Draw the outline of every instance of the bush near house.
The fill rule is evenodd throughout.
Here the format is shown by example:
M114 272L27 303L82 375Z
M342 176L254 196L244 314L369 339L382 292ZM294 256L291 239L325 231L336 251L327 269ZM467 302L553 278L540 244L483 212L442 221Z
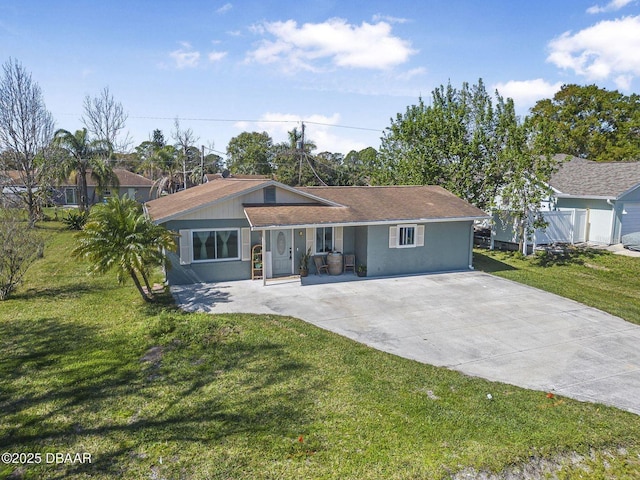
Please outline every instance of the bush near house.
M347 479L474 478L486 471L522 478L525 468L554 472L561 478L637 478L640 474L640 417L605 406L579 402L467 376L382 353L295 319L275 316L186 314L174 309L168 297L163 305L145 303L133 289L116 285L115 275L85 276L86 264L69 260L73 234L52 223L41 225L47 236L46 256L31 267L21 288L0 307L0 452L91 454L91 462L26 464L0 463L0 478L186 478L334 478Z

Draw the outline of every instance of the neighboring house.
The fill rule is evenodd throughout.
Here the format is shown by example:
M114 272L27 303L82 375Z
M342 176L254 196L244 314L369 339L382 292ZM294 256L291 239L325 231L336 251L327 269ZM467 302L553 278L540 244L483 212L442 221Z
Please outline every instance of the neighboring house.
M267 179L272 178L268 175L254 174L231 174L227 169L224 172L204 175L204 183L225 178L244 179Z
M145 206L146 212L155 223L163 225L179 234L179 250L169 255L172 265L166 274L169 284L178 284L246 279L251 278L251 248L260 244L267 278L297 274L301 255L311 248L312 255L325 255L333 251L355 254L357 265L366 265L368 276L398 275L443 271L466 270L472 268L473 222L488 217L485 213L440 187L430 186L346 187L290 187L273 180L224 178L148 202Z
M534 244L557 243L578 243L585 242L608 245L620 243L622 236L634 232L640 232L640 162L597 162L565 155L556 155L560 161L564 160L559 169L549 180L553 193L545 207L544 217L550 224L545 230L538 230L530 242ZM502 223L500 219L494 216L497 221L493 238L495 242L509 242L515 239L513 231Z
M20 172L17 170L4 170L0 172L0 190L2 194L0 197L0 205L4 207L14 207L22 204L20 197L20 195L24 194L27 190L22 179Z
M147 202L150 198L150 192L154 182L151 180L138 174L131 172L125 169L116 168L112 169L118 180L118 185L104 187L100 195L97 191L97 183L91 176L91 172L87 172L87 187L89 204L101 203L104 199L114 195L121 195L126 194L130 197L135 199L141 203ZM74 181L68 180L56 189L53 196L54 203L61 206L77 206L79 199L79 191L77 185Z

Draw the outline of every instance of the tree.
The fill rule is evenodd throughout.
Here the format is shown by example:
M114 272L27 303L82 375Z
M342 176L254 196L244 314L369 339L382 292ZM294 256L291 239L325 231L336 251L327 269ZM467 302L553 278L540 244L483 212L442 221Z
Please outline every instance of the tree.
M351 150L345 157L342 166L340 185L353 185L360 186L369 184L369 178L371 170L375 166L378 153L373 147L368 147L359 151Z
M441 86L433 91L431 105L427 105L420 97L418 104L409 106L404 115L398 114L384 134L380 151L371 170L371 182L375 184L439 184L482 209L488 207L494 199L501 176L497 161L503 142L496 130L499 119L491 98L486 91L481 79L478 84L470 88L466 82L459 91L450 85Z
M125 151L129 148L131 141L128 134L121 140L118 138L121 132L125 127L128 116L124 111L122 104L116 101L110 92L109 87L104 87L98 96L92 98L88 94L84 100L84 112L82 116L82 121L89 133L98 140L106 142L114 151Z
M183 182L183 189L187 189L189 173L200 164L200 151L195 145L198 140L191 129L181 129L179 121L176 117L174 121L174 127L173 136L175 143L175 148L178 154L178 161L182 164Z
M227 166L232 173L239 174L255 174L270 175L273 170L272 158L273 156L273 142L270 136L265 132L260 133L256 132L244 132L239 135L231 139L227 147Z
M63 129L56 130L54 137L54 145L66 152L66 157L59 167L59 178L66 179L74 172L80 196L78 205L81 212L88 210L89 204L87 181L87 176L90 170L100 189L109 184L113 184L117 181L110 166L102 159L109 153L110 149L108 142L100 140L90 140L87 129L83 128L82 130L77 130L75 134Z
M0 209L0 300L5 300L15 289L20 283L25 273L31 264L42 255L44 245L42 239L36 230L32 228L19 217L19 212L14 210Z
M595 85L582 86L571 84L562 87L551 99L539 100L531 110L531 121L533 128L541 128L542 122L552 122L555 126L552 133L555 145L554 153L562 153L598 161L632 161L640 159L640 96L633 94L627 97L616 90L610 91Z
M116 273L118 282L122 285L129 276L144 300L150 302L153 298L152 289L149 282L149 274L152 267L164 265L166 261L165 250L175 249L174 235L163 227L152 223L142 212L142 206L132 199L124 195L109 198L106 204L99 205L92 209L87 222L81 231L76 234L77 244L73 251L73 255L85 258L91 263L90 272L98 274L103 274L113 269ZM142 286L141 279L146 284L146 293Z
M501 120L498 129L505 141L500 154L500 163L502 171L502 178L499 190L501 203L499 211L504 221L510 222L514 225L519 244L519 251L526 253L527 240L533 233L536 228L543 228L547 225L542 215L541 208L542 202L548 199L552 192L549 183L551 175L558 168L558 162L552 156L548 139L552 127L548 124L537 133L530 122L520 123L516 116L513 101L509 98L506 102L500 101L498 105Z
M31 225L35 223L39 215L40 205L37 190L46 191L47 186L42 183L39 176L48 154L48 149L55 127L53 117L46 108L40 87L33 81L31 76L18 61L10 60L3 65L3 76L0 80L0 149L3 153L3 157L20 173L20 188L24 188L24 194L20 195L27 208Z

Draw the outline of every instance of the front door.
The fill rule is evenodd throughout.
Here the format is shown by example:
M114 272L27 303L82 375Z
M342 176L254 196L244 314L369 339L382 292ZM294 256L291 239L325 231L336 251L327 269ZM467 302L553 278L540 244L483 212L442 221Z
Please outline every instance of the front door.
M292 250L292 230L273 230L271 233L271 246L273 269L273 277L279 276L290 275L293 273Z

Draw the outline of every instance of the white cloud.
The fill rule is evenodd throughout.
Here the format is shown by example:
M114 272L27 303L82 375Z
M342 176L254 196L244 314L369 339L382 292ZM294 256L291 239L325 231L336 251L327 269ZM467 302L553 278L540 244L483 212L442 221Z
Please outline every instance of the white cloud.
M300 128L301 122L306 122L305 137L315 143L317 147L316 152L326 151L345 154L352 150L361 150L369 146L362 142L335 134L336 129L331 127L340 123L340 114L336 113L331 116L316 114L304 116L292 114L272 112L263 114L258 122L238 121L234 125L239 131L265 131L271 136L275 143L288 142L288 132L295 128Z
M226 56L228 52L214 51L213 51L208 54L208 57L209 61L213 63L221 60Z
M282 22L266 22L252 27L252 32L259 35L272 35L274 40L263 39L255 50L248 53L247 60L265 64L279 64L289 71L301 70L318 71L326 69L326 62L335 67L375 69L387 69L406 62L415 51L411 49L410 42L392 35L390 23L384 22L372 24L364 22L360 26L348 24L344 19L334 18L322 23L306 23L300 26L293 20Z
M216 13L220 14L224 14L231 10L233 7L234 6L230 3L226 3L221 7L216 10Z
M609 12L616 11L621 9L632 2L634 0L612 0L604 6L595 5L587 9L587 13L592 14L604 13Z
M193 50L192 46L187 42L181 42L181 48L169 53L169 56L175 61L175 65L178 69L189 68L194 68L198 66L200 58L200 52Z
M517 109L520 110L531 107L539 100L552 97L559 91L562 86L562 82L552 84L540 78L536 79L520 81L511 80L505 83L499 83L493 86L493 89L497 90L502 97L507 98L512 98Z
M424 75L427 73L427 69L423 67L418 67L409 70L405 72L399 73L396 77L397 80L407 81L410 80L415 77Z
M640 74L640 16L632 16L619 19L603 21L576 33L566 32L549 43L551 52L546 60L563 69L573 70L577 74L583 76L590 80L605 80L612 76L619 80L620 84L630 84L632 78Z
M377 14L375 14L372 18L373 22L376 23L382 21L384 21L390 23L396 23L400 24L407 23L409 20L405 18L395 17L387 15Z

